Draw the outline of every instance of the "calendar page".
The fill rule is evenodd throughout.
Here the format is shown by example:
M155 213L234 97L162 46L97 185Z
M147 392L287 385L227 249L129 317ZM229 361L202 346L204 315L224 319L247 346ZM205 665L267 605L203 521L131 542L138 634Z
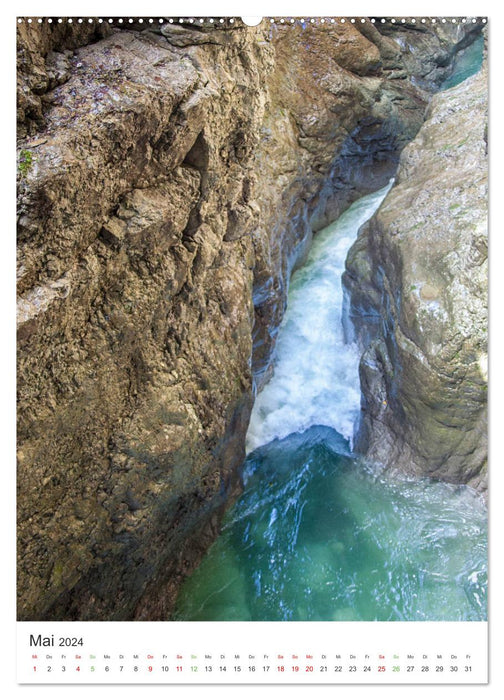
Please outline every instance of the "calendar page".
M488 18L474 13L445 16L288 14L252 17L229 13L138 14L24 15L16 16L17 140L17 687L89 684L176 685L479 685L488 683L488 516L487 451L488 331Z

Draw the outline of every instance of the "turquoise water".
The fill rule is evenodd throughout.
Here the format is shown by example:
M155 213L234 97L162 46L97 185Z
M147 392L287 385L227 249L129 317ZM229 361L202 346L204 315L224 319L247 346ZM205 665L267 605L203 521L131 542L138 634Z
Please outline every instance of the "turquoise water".
M440 85L440 90L445 90L457 85L476 73L481 69L483 59L484 39L481 34L475 41L457 55L452 75Z
M177 602L175 619L190 620L486 620L486 563L487 541L486 508L471 489L423 480L411 481L371 472L351 452L351 440L360 402L357 347L344 344L341 313L342 303L341 277L347 252L363 222L371 216L387 193L387 188L356 202L338 221L316 235L306 265L292 276L287 313L279 330L274 375L256 400L247 439L249 453L242 471L245 492L226 515L222 533L192 576L185 582Z
M486 513L481 503L469 489L424 481L415 482L378 478L349 456L348 443L331 428L313 427L306 431L257 449L246 461L247 482L244 494L227 517L223 532L193 576L186 582L178 601L177 618L191 620L475 620L486 619Z

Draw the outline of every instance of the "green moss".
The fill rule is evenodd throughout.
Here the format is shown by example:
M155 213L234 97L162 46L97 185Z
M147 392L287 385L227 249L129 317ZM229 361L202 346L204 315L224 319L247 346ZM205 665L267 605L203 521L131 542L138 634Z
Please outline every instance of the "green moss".
M31 151L24 149L22 149L19 156L18 169L24 179L33 166L34 159Z
M445 144L441 146L441 151L445 151L450 150L455 148L459 148L465 145L470 137L466 137L465 139L458 143L451 143Z
M65 563L62 561L56 561L53 566L51 577L52 577L52 583L57 587L61 586L63 577L63 573L65 569Z

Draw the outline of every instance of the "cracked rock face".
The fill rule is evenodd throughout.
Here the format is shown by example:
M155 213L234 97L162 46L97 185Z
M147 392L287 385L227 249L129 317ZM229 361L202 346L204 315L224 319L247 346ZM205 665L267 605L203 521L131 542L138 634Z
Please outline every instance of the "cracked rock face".
M245 28L237 24L234 29L165 27L151 31L136 23L126 30L22 24L19 31L18 425L18 615L20 619L167 619L182 578L193 568L216 536L224 510L239 491L237 471L242 461L255 380L258 387L267 378L277 327L283 315L290 271L301 260L313 234L361 195L382 186L394 171L401 149L419 130L430 93L414 83L428 75L435 84L449 72L451 56L473 27L402 31L408 45L371 26ZM411 48L419 41L441 58L436 65ZM438 287L430 278L422 293L432 297Z
M350 315L364 350L360 368L364 404L358 446L371 460L396 470L458 483L467 483L482 491L486 491L487 416L487 75L486 70L433 98L420 132L402 153L396 182L376 215L363 230L348 256L345 283L350 295Z
M245 75L248 101L231 96L241 75L227 76L234 56L252 40L245 34L232 34L238 44L221 53L221 65L208 73L174 51L162 36L120 32L78 50L69 79L49 94L42 143L33 149L33 164L20 183L19 276L19 481L21 616L90 618L163 617L165 602L164 580L171 585L215 536L219 510L237 488L236 472L244 453L242 444L251 402L252 243L248 232L255 213L248 190L253 147L260 124L259 71ZM194 531L198 535L189 557L183 550ZM243 220L237 221L228 214L237 211ZM150 585L158 596L144 593Z

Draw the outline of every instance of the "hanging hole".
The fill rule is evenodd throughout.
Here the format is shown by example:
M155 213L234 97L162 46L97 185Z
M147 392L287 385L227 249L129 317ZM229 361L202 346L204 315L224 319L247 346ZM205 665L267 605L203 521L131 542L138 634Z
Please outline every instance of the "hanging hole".
M252 27L257 26L261 23L262 19L262 17L241 17L242 20L245 25Z

